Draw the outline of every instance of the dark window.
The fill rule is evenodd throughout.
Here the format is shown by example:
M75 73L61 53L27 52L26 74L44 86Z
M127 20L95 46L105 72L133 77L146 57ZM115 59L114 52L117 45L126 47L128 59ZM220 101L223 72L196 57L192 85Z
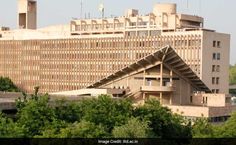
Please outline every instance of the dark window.
M219 41L217 41L217 47L220 48L221 46L221 42Z
M216 55L217 57L216 53L213 53L213 58L211 59L216 60Z
M216 80L216 84L219 84L219 77L217 77Z
M220 72L220 65L217 65L216 68L216 72Z
M190 97L190 103L194 102L193 101L193 97L191 95Z
M216 41L213 41L213 47L216 47Z
M216 68L216 66L214 65L212 65L212 72L215 72Z
M215 89L212 89L212 93L215 93Z
M217 93L219 93L219 88L218 90L217 88L215 93L219 94Z
M217 78L213 77L212 80L212 84L215 84L215 79Z
M220 53L217 53L217 60L220 60Z

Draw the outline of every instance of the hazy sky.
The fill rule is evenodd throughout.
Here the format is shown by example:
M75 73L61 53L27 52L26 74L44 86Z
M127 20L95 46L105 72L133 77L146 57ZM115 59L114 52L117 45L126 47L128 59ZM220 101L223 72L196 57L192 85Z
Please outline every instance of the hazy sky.
M125 10L129 8L134 8L139 10L141 14L145 14L151 12L154 4L160 2L166 2L177 3L178 8L177 9L179 13L185 13L190 14L199 15L205 18L205 28L214 29L220 32L227 33L231 34L231 56L230 61L232 65L236 63L236 24L236 0L173 0L83 0L83 18L85 15L85 13L90 13L90 17L99 17L102 15L98 11L98 5L103 1L105 6L105 15L106 17L123 15ZM79 18L80 16L80 4L81 0L38 0L38 27L43 27L48 25L59 24L64 24L69 23L72 17ZM8 26L12 28L16 28L16 23L17 17L16 12L17 4L17 0L0 0L0 26Z

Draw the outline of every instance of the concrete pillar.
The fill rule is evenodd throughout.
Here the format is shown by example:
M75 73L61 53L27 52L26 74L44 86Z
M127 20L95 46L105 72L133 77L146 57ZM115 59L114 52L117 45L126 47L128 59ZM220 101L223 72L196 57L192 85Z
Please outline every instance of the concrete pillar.
M144 69L143 74L143 86L145 86L145 82L146 78L145 79L146 71Z
M37 2L34 0L18 0L18 25L19 29L36 29L37 27Z
M163 63L161 63L160 66L160 87L164 86L163 85Z
M162 98L163 98L163 94L164 93L160 92L160 103L162 104L163 103Z

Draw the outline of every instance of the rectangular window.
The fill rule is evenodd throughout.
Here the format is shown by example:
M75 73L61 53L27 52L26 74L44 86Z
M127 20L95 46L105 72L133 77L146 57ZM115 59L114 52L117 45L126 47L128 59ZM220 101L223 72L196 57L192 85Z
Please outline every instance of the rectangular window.
M213 55L212 59L215 60L216 60L217 56L216 52L215 54L214 52Z
M219 84L219 77L217 77L216 80L216 84Z
M214 65L212 65L212 72L215 72L216 68L216 66Z
M216 72L220 72L220 65L217 65L216 68Z
M217 53L217 60L220 60L220 53Z
M212 84L216 84L215 83L216 78L214 76L212 79Z
M212 93L215 93L215 89L212 89Z
M217 41L217 47L220 48L221 46L221 42L219 41Z
M219 88L218 90L217 88L215 93L219 94Z
M193 96L190 96L190 103L194 102L193 101Z
M213 41L213 47L216 47L216 41Z

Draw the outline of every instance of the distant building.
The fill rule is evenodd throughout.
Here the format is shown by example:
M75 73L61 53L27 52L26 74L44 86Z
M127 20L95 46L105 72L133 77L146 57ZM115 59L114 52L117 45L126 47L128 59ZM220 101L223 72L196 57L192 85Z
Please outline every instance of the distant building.
M93 88L123 90L122 93L116 94L120 97L133 97L139 105L145 98L156 97L165 105L172 106L173 110L180 113L185 112L184 116L200 117L202 113L206 117L228 117L234 106L230 106L230 97L222 94L228 94L229 88L228 70L229 66L230 35L217 32L204 28L204 19L201 17L177 13L176 4L156 4L152 12L145 15L140 15L138 10L129 9L124 16L111 18L73 20L67 25L59 25L36 29L37 18L36 20L37 12L36 2L31 0L19 0L19 27L22 29L12 30L0 31L0 75L10 77L21 88L29 92L33 91L34 86L40 86L42 92L50 92L58 93L66 91ZM86 95L85 91L79 91L79 95Z

